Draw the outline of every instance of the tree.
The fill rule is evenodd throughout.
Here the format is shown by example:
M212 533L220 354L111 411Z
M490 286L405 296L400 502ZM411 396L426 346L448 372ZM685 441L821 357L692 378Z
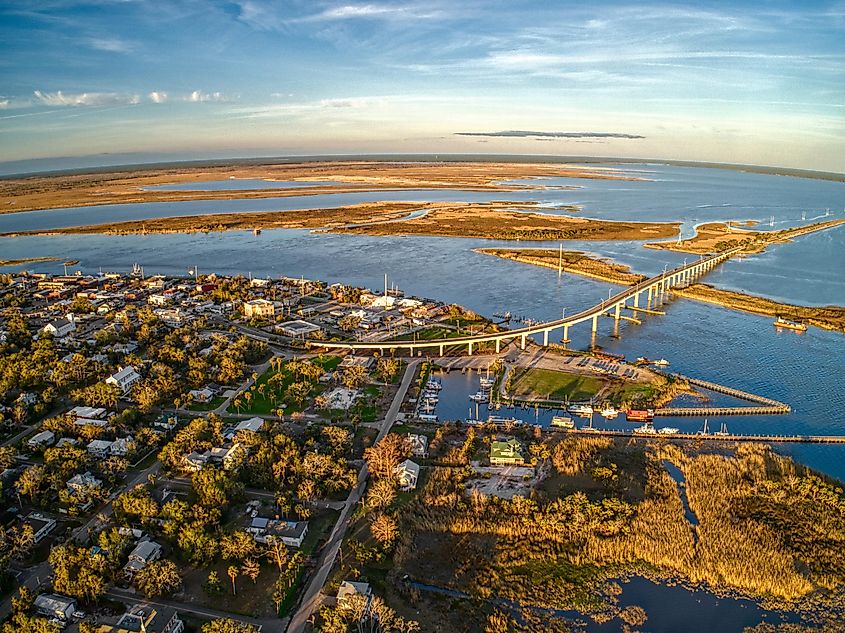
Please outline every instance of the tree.
M375 539L380 543L386 547L390 547L395 541L398 536L398 528L396 520L391 516L384 514L379 514L372 520L371 527L371 531Z
M207 580L204 586L204 589L208 595L215 595L221 593L223 588L217 571L212 570L208 575Z
M43 465L35 465L27 468L22 472L18 480L15 484L17 491L22 495L30 498L34 503L46 480L46 471Z
M358 365L353 366L348 368L342 373L341 383L349 389L356 389L362 385L366 381L367 375L366 369L362 366Z
M176 564L169 560L157 560L149 563L136 573L135 580L138 589L148 598L173 595L181 586L182 582Z
M103 576L105 569L106 559L101 556L91 556L88 549L71 544L53 546L48 558L54 574L53 588L56 592L91 602L95 601L103 595L106 589L106 582Z
M202 626L199 633L258 633L257 629L251 625L239 622L229 618L223 618L210 621Z
M393 479L383 478L373 482L368 491L367 496L367 504L373 508L384 508L390 505L395 499L397 494L396 487L396 483Z
M238 567L234 566L229 566L227 570L227 574L231 580L232 586L233 595L236 595L236 579L239 573Z
M360 317L352 315L347 315L339 319L338 323L338 327L345 331L350 331L355 330L359 326L362 321Z
M407 436L393 433L389 433L376 445L365 450L364 457L368 464L371 473L378 478L392 478L396 466L411 453L411 445Z
M312 387L311 383L303 381L297 381L290 384L285 391L285 398L298 407L301 407L311 392Z
M242 561L254 556L257 550L254 538L244 530L240 530L226 535L220 540L220 551L223 558L228 561Z
M194 474L192 481L192 486L198 497L201 505L212 507L223 508L228 506L230 499L240 494L242 486L232 479L228 472L212 468L205 468Z
M258 562L253 559L248 559L243 562L240 570L242 574L251 579L254 584L255 584L260 573L260 566Z
M391 382L398 372L400 367L400 363L397 359L390 357L380 357L377 363L377 370L379 374L385 382Z
M280 539L270 536L267 540L267 549L265 552L265 556L275 564L276 564L281 574L288 560L288 552L286 547Z

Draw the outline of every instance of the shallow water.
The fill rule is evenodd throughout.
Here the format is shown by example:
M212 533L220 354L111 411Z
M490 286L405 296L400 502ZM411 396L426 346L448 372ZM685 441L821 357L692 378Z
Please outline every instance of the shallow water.
M309 187L340 185L349 186L357 186L353 183L344 183L336 181L286 181L240 178L232 178L224 180L185 182L148 186L142 189L150 191L241 191L263 189L291 189Z

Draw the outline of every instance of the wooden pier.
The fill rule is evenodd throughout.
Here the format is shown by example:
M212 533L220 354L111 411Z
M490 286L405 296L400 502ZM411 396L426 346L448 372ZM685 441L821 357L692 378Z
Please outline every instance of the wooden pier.
M752 406L750 407L674 407L654 409L654 415L667 417L688 416L707 417L745 415L780 415L789 413L791 410L789 406L782 407L768 406L756 407Z
M845 444L845 436L784 435L752 435L709 433L636 433L632 431L617 430L585 429L567 429L565 432L577 435L623 437L634 439L657 440L715 441L732 442L786 443L817 444Z

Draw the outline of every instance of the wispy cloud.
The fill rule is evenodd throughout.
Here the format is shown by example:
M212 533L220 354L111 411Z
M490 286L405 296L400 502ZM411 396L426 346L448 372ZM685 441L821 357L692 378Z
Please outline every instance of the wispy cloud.
M186 101L194 103L209 102L227 102L234 101L235 97L218 92L204 92L200 90L195 90L182 99Z
M49 106L94 106L117 105L132 105L140 103L140 96L135 94L91 92L73 93L66 93L62 91L50 92L44 92L36 89L33 94L38 103Z
M555 132L537 131L507 130L509 131L487 132L457 132L454 134L458 136L481 137L531 138L546 140L559 138L564 139L642 139L647 138L644 136L626 133L604 132Z
M161 104L167 102L169 97L168 93L163 91L153 91L148 94L149 100L157 104Z
M10 101L8 98L0 97L0 109L5 109L9 107Z
M128 53L134 50L135 46L127 41L114 37L107 38L89 38L87 41L88 45L93 49L105 52L120 53Z

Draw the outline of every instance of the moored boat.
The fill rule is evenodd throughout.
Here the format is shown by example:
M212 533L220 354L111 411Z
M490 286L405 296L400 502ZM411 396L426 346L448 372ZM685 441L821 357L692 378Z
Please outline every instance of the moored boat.
M571 417L565 416L554 416L551 421L551 426L556 427L571 429L575 428L574 422Z
M573 404L568 407L568 411L576 415L588 417L592 416L594 411L592 406L588 404Z
M615 407L608 405L600 409L600 415L608 419L612 419L618 417L619 411Z
M654 415L654 409L638 410L627 410L626 414L627 420L633 422L649 422L653 419Z
M803 323L792 321L778 317L773 324L777 328L791 329L797 331L807 331L807 325Z

